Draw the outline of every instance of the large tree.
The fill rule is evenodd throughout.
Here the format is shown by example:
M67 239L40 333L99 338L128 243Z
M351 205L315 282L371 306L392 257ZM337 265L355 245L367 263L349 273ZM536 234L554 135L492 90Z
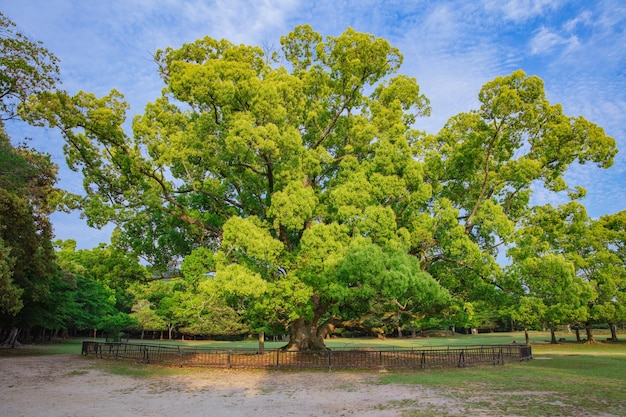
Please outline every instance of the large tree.
M56 268L52 243L52 227L48 218L54 210L67 208L72 199L69 194L55 188L57 167L48 156L24 145L13 145L23 138L9 138L5 130L5 121L21 116L25 118L25 113L19 114L19 109L29 96L56 89L59 80L57 58L38 42L31 39L18 30L13 22L0 13L0 288L0 326L10 330L5 341L11 344L15 342L19 327L27 328L51 321L52 312L45 307L53 304L55 285L60 283L63 278Z
M426 138L421 145L427 180L433 190L432 204L413 230L416 237L413 250L428 266L429 271L455 293L467 297L480 299L485 297L485 292L500 287L511 290L495 259L501 247L514 244L514 231L529 212L533 187L541 187L554 192L565 192L575 187L565 183L564 174L572 163L584 164L590 162L606 168L612 165L616 149L614 139L605 135L603 129L581 117L570 117L564 114L560 105L553 105L546 99L542 79L517 71L508 76L499 77L484 85L478 97L481 104L478 110L453 116L438 134Z
M385 40L349 29L338 37L322 37L306 25L281 38L283 67L264 55L262 49L209 38L157 52L156 58L166 89L133 123L133 135L128 137L122 128L128 107L116 90L101 98L82 92L72 96L60 92L33 100L28 107L31 121L60 127L66 139L69 166L84 173L87 194L84 210L91 224L99 226L113 220L120 228L125 243L160 268L201 246L215 251L215 282L223 286L226 298L245 305L251 322L262 320L284 324L291 332L290 348L323 348L323 337L332 327L362 324L371 313L420 316L448 298L443 283L462 305L471 300L500 300L507 284L495 259L500 245L511 242L515 226L528 210L532 185L539 183L556 192L565 190L564 171L573 161L611 165L616 143L597 126L581 118L571 118L546 100L541 80L519 71L486 84L479 94L480 110L452 117L439 134L427 136L415 128L419 117L429 113L428 103L414 78L396 74L403 56ZM365 255L373 267L356 270L345 262L363 263Z
M31 327L35 315L49 294L49 283L58 272L55 265L53 248L51 243L52 227L49 221L49 214L53 211L55 191L53 185L56 180L56 167L47 156L28 148L12 146L0 123L0 285L2 292L0 299L0 326L11 329L5 341L13 346L18 333L18 328Z

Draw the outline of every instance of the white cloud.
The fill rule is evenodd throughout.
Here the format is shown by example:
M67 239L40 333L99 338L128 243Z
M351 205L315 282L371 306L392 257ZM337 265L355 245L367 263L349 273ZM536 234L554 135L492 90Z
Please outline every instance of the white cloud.
M485 9L490 12L494 12L502 14L505 19L516 22L522 22L550 12L559 8L564 1L562 0L510 0L506 1L502 0L485 0L484 5Z
M574 32L579 26L583 26L588 25L592 23L592 15L590 11L586 10L579 15L573 18L568 20L563 26L566 31L570 32Z
M530 41L530 50L533 55L540 54L546 54L552 52L561 45L566 45L573 41L572 37L569 40L556 33L548 28L542 27Z

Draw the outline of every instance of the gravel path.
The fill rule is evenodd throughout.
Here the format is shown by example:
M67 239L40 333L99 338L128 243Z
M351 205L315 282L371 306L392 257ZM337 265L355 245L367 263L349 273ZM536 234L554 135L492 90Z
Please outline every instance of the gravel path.
M401 416L412 410L411 415L420 410L430 415L437 415L445 409L446 415L462 415L463 406L443 393L421 387L392 384L378 385L379 374L375 372L294 372L193 369L176 372L172 375L144 377L123 376L110 373L99 360L72 355L8 357L0 358L0 416L51 417L145 416L215 416L219 417L348 416L373 417Z

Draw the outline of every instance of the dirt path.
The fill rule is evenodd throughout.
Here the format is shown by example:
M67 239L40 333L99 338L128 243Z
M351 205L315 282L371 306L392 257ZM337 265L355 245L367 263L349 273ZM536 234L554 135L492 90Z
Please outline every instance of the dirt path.
M50 417L149 416L281 417L286 416L356 416L373 417L400 416L410 410L420 410L424 413L410 415L440 415L444 408L449 415L463 415L462 405L443 393L423 388L400 385L378 385L378 373L364 372L276 372L209 370L195 370L167 376L147 377L120 376L111 373L96 360L70 355L7 357L0 358L0 416Z

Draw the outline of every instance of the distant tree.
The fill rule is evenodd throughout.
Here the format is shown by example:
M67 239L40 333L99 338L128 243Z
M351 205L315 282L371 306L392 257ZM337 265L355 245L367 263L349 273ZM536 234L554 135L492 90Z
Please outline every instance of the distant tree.
M132 296L126 291L132 282L144 282L149 278L150 274L147 268L141 264L137 256L111 244L101 244L91 249L84 249L76 250L76 242L72 239L64 241L58 240L54 242L59 266L66 271L87 277L112 290L115 295L115 305L118 310L130 313L133 302Z
M623 248L626 241L626 229L625 225L626 213L623 211L612 215L606 215L597 220L593 220L586 217L582 219L584 227L578 227L573 230L576 237L570 243L571 256L577 266L580 276L592 286L596 295L589 303L589 320L586 325L587 341L593 341L592 324L607 323L611 331L611 339L617 341L616 324L626 322L626 277L625 260Z
M532 300L535 313L543 312L543 321L549 325L552 333L552 342L556 343L554 332L556 325L589 321L589 306L597 296L592 284L580 274L579 266L571 250L570 243L584 244L574 231L583 226L586 215L578 203L572 202L556 208L549 205L535 208L532 214L524 220L525 227L520 229L516 245L508 250L513 262L508 271L521 282L522 298L527 305L522 307L531 313L528 303Z
M187 287L186 284L179 279L165 279L163 280L154 280L143 283L139 282L135 282L129 287L129 291L137 302L134 307L144 309L147 304L154 310L156 315L155 322L164 322L163 328L153 329L156 331L167 331L168 335L168 339L172 339L175 330L184 324L180 321L180 313L182 300L184 299ZM139 321L142 319L135 314Z
M584 282L586 288L583 294L588 298L584 306L584 312L573 318L573 323L584 323L588 342L594 342L593 328L594 324L607 323L612 330L612 338L617 338L614 324L625 321L624 287L626 289L626 275L623 268L624 262L620 254L624 238L622 222L624 217L622 213L604 216L599 221L589 218L584 207L575 201L556 208L549 206L535 209L534 215L528 218L528 227L522 230L521 237L516 248L510 251L516 261L527 262L535 256L544 256L549 253L558 255L573 268L576 279Z
M117 311L115 305L115 293L110 289L101 283L91 278L80 275L75 275L76 284L76 288L74 292L73 309L73 313L67 326L70 328L78 330L86 330L97 329L98 324L102 317L113 314Z
M117 313L107 315L101 318L97 326L108 334L106 336L114 342L119 342L121 338L121 332L124 330L128 330L137 325L137 320L126 313L120 312L115 312Z
M626 322L626 210L610 215L602 216L599 222L605 232L604 249L611 253L603 257L608 268L607 273L602 275L603 280L598 280L600 299L609 305L608 312L605 316L610 326L613 341L617 341L616 324Z
M133 307L130 316L136 320L141 332L141 339L144 339L145 331L163 331L167 330L167 326L165 320L158 315L156 311L148 300L139 300Z
M528 330L530 326L536 325L544 322L546 315L546 307L542 299L533 296L523 295L520 299L511 312L511 316L514 321L524 327L525 339L525 344L530 345L530 340Z

